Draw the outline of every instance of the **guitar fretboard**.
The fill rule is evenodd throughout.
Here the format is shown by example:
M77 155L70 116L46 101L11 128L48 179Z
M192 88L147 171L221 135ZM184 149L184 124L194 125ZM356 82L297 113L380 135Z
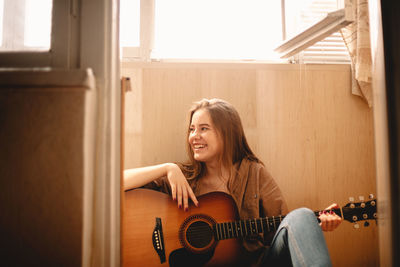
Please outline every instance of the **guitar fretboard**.
M281 223L285 216L279 215L281 216L275 216L262 218L242 220L234 221L230 222L216 223L214 226L214 232L216 240L222 240L226 239L242 237L253 236L259 233L267 233L276 231ZM341 213L340 209L331 210L341 217ZM321 211L315 211L314 213L317 218Z
M259 233L272 232L276 230L281 222L285 216L280 216L267 218L263 218L243 220L236 221L230 222L219 223L215 224L214 229L217 240L221 240L233 238L243 237L255 235Z

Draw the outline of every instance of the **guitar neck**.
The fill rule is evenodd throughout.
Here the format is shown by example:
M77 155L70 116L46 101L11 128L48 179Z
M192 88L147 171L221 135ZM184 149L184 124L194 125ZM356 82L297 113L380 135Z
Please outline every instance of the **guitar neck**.
M214 230L215 236L217 240L221 240L233 238L238 238L250 236L253 236L260 233L266 233L273 232L277 230L280 224L285 217L284 215L279 215L281 216L276 216L261 218L242 220L234 221L230 222L216 223L214 226ZM338 216L342 217L342 213L340 209L332 209ZM321 211L314 211L315 216L319 217Z

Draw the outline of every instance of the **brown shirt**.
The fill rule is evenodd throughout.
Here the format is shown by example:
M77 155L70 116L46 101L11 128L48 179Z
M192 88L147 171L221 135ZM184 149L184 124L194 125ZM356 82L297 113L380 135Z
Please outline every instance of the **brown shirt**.
M288 211L286 203L282 194L277 184L273 178L262 164L245 159L243 159L241 163L236 165L237 172L233 179L231 189L231 195L235 201L238 208L239 214L241 219L249 219L287 214ZM269 239L267 236L262 238L261 234L258 238L246 239L243 245L250 252L258 250L262 247L268 245ZM171 192L169 184L166 177L162 177L144 187L155 189L170 194ZM198 190L196 190L196 182L191 181L190 183L196 196L198 196Z

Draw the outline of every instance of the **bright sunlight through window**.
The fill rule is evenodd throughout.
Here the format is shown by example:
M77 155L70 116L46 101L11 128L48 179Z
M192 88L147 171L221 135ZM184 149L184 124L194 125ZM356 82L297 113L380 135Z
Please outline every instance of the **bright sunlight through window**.
M140 44L140 0L120 0L120 45L123 47L138 47Z
M33 47L50 48L51 32L51 28L50 26L51 22L52 0L26 0L25 5L25 32L24 45L27 47Z
M0 0L0 41L0 51L44 51L50 49L51 39L51 34L52 0L26 0L22 1L8 0Z
M282 40L281 15L281 0L275 0L173 0L156 0L155 7L155 37L152 58L210 59L253 59L264 60L279 59L273 50Z
M0 47L2 46L3 40L3 26L4 10L4 0L0 0Z

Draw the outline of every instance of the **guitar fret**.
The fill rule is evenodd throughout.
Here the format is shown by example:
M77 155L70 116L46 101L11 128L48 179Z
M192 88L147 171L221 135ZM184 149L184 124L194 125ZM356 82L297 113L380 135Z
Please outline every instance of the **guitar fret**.
M254 221L256 232L254 233L258 233L257 221L255 218Z
M236 237L238 237L239 236L238 231L239 230L237 225L237 221L234 222L235 224Z
M278 229L276 227L275 218L276 217L272 216L274 225L274 230Z
M268 232L270 232L269 223L269 219L267 216L266 220L267 228L268 228Z
M233 236L233 228L232 223L231 221L228 225L229 235L230 238L234 237Z
M263 234L265 231L263 224L263 220L261 218L260 221L261 226L262 230Z
M273 218L270 218L270 220L269 224L273 232L275 229L274 230Z
M251 225L251 220L248 220L250 229L250 233L252 234L253 232L252 223Z
M218 232L217 230L218 236L218 240L221 240L222 238L221 229L221 225L219 224L217 224L217 226Z
M226 233L224 223L221 224L223 231L223 238L221 239L225 239L226 237Z

